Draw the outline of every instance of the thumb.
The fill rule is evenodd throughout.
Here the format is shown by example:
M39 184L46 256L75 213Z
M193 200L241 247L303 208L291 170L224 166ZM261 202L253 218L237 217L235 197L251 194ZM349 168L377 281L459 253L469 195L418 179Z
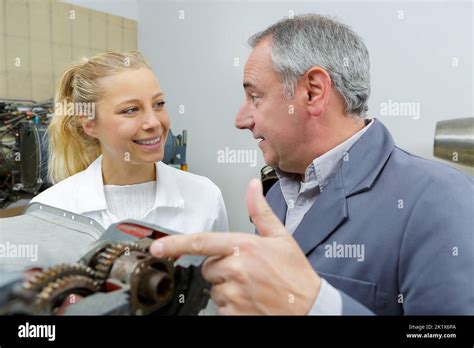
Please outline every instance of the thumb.
M259 232L263 236L278 236L286 234L286 230L281 222L271 209L263 195L262 182L255 178L250 181L247 190L247 194L246 198L248 211L251 218Z

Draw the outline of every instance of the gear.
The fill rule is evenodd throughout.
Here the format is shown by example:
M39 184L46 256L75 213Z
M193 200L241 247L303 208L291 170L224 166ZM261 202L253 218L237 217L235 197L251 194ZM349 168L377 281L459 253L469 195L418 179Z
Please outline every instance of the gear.
M103 283L105 282L115 261L123 254L127 252L136 251L146 253L146 249L138 244L132 243L112 243L101 249L98 253L92 266L95 270L96 279Z
M23 288L28 291L39 292L42 288L46 286L50 283L66 276L75 275L80 275L91 278L95 278L95 273L93 269L85 265L79 264L60 264L49 268L44 271L39 272L33 275L32 279L26 280L23 284Z
M42 290L36 297L34 305L35 310L40 314L56 314L68 296L75 295L82 297L88 296L100 290L100 286L99 282L83 275L71 275L58 279L55 281L50 283L45 287Z

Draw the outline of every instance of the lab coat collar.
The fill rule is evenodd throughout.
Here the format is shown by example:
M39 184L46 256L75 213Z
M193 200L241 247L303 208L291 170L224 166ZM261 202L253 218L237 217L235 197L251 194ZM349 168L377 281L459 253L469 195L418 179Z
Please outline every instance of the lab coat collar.
M184 208L185 202L181 191L178 184L176 177L175 169L167 165L160 161L155 164L156 168L156 195L155 202L153 208L164 207L171 207Z
M80 214L92 211L107 210L102 172L102 165L103 155L100 155L97 159L92 162L79 178L78 189L79 198L75 200L75 210ZM155 163L156 173L156 195L154 204L152 209L163 207L184 207L184 200L175 177L174 169L161 162Z
M103 186L102 167L102 154L96 159L85 170L78 175L77 192L78 197L74 200L75 210L77 213L82 214L86 212L100 210L106 210L107 208Z

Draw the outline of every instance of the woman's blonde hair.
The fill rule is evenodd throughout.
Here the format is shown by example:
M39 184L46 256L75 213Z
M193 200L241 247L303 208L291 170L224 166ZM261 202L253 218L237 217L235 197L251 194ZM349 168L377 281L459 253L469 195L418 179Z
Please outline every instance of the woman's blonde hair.
M150 68L149 64L139 51L131 51L127 52L108 52L97 55L78 64L73 64L65 70L60 79L55 100L56 104L55 113L46 132L49 138L49 148L48 171L49 180L54 184L87 168L101 153L100 144L98 140L87 135L84 131L78 115L70 112L72 110L63 105L93 105L101 98L102 92L98 83L100 79L127 69Z

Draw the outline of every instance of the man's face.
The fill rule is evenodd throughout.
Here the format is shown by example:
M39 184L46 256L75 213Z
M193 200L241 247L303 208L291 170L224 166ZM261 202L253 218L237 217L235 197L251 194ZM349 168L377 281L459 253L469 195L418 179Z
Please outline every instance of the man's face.
M152 163L162 160L164 155L164 146L169 128L169 118L164 105L164 97L157 80L152 71L146 68L127 70L102 79L99 83L105 92L97 104L98 117L94 122L94 136L99 139L104 155L114 160L124 160L133 163Z
M299 154L302 150L302 123L298 115L305 111L295 100L285 100L284 95L283 84L274 70L272 65L270 39L264 39L253 50L244 68L244 80L245 100L236 116L235 123L237 128L250 130L259 142L258 146L263 153L266 164L286 171L293 172Z

